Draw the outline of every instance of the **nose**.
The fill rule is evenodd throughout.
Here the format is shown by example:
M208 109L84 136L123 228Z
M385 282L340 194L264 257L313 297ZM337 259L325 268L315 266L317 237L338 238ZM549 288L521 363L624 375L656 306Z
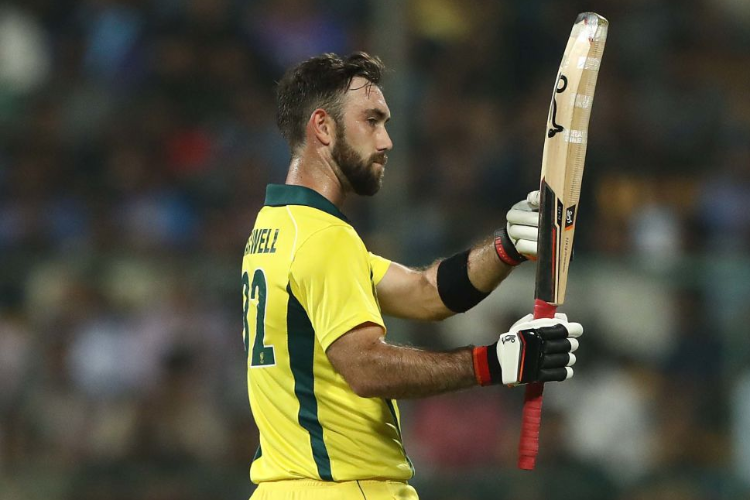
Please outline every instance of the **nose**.
M383 127L378 137L377 147L378 151L382 151L384 152L392 150L393 144L391 139L386 129Z

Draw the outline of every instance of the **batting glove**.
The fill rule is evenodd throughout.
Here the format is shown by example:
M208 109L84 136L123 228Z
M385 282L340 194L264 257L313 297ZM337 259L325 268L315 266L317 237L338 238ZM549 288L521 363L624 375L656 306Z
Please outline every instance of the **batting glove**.
M584 332L581 324L567 321L565 314L556 314L555 318L535 319L529 314L514 324L508 332L501 335L498 341L492 345L474 348L473 353L475 375L479 384L483 386L497 384L513 386L537 382L565 381L573 376L573 366L577 360L574 353L579 345L577 338Z
M530 258L535 258L537 254L539 197L541 193L537 190L529 193L526 200L516 203L506 214L507 225L495 232L495 246L499 259L510 266L515 266Z

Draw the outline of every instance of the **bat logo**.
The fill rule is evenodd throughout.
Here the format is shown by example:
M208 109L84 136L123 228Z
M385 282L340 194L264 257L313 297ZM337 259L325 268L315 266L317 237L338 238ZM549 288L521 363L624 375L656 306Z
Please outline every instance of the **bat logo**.
M571 227L574 224L576 207L575 205L571 206L566 209L565 225L566 229Z
M555 98L553 94L552 103L551 116L552 128L548 130L548 137L550 138L554 137L558 133L563 131L564 127L556 123L556 118L557 106ZM568 80L566 76L562 74L560 74L556 88L555 93L559 94L563 92L567 89L568 84ZM562 81L562 88L560 85Z
M503 346L506 342L515 343L516 339L516 336L512 334L508 334L503 337L501 339Z

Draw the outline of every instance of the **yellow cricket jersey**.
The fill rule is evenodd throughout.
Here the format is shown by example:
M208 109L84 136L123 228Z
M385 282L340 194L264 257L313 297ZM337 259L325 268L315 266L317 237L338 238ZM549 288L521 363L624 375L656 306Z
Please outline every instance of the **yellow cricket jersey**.
M311 189L288 185L268 185L265 206L261 209L245 249L242 270L244 309L244 340L247 353L247 377L251 409L260 433L260 445L250 470L252 482L307 478L328 481L376 479L407 480L413 476L413 469L402 445L398 408L394 400L358 397L328 360L325 351L335 340L358 325L369 322L384 326L374 288L387 271L390 261L369 253L361 239L342 213L330 201Z

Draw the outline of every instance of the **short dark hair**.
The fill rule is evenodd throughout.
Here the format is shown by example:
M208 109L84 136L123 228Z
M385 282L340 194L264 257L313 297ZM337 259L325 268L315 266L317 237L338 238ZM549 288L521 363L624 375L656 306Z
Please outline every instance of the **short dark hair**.
M372 84L378 85L385 69L381 60L364 52L356 52L344 58L332 53L326 53L307 60L288 70L277 85L277 125L293 151L305 141L305 126L310 115L316 108L323 108L338 121L341 117L341 98L349 87L353 78L359 76L365 78Z

